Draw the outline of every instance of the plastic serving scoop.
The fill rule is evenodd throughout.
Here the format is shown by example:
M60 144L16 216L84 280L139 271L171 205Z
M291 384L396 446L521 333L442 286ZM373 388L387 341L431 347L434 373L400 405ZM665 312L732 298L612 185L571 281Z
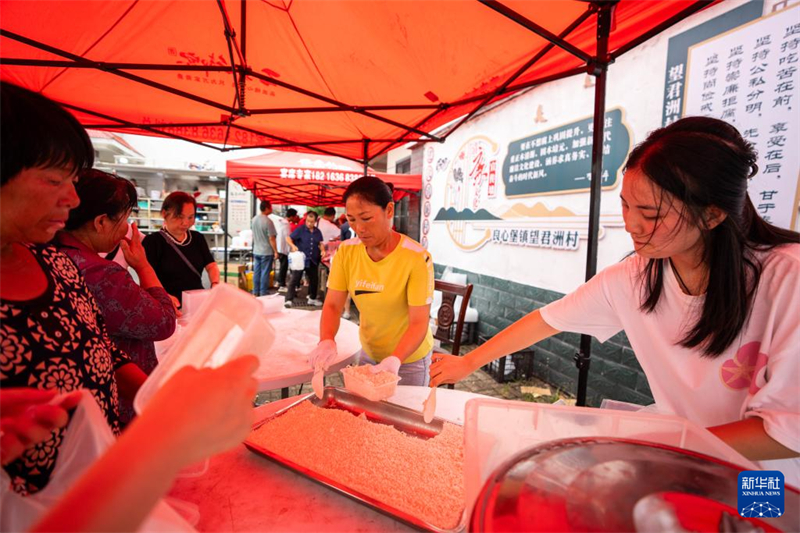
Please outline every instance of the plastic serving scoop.
M433 419L435 414L436 404L436 387L431 387L431 389L428 398L424 401L423 406L423 419L425 423L430 423Z
M322 399L323 394L324 390L324 372L321 366L316 366L314 372L312 379L312 388L314 392L318 399Z

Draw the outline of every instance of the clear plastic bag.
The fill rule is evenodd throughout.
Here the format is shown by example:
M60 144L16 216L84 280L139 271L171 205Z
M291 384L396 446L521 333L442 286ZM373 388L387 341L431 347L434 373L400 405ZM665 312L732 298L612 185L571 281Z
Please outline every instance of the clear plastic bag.
M0 531L25 531L31 528L78 480L81 476L115 441L115 436L108 425L105 416L89 390L81 390L82 397L67 427L60 447L56 465L49 482L45 488L35 494L22 496L11 489L11 481L4 469L0 472ZM140 527L140 531L156 532L165 531L194 531L193 527L163 501L160 501Z
M213 289L175 341L167 353L139 390L134 400L134 407L139 414L156 392L170 377L184 366L216 368L237 357L247 354L253 354L260 358L269 351L275 339L275 331L264 316L262 304L252 295L228 285L218 285Z

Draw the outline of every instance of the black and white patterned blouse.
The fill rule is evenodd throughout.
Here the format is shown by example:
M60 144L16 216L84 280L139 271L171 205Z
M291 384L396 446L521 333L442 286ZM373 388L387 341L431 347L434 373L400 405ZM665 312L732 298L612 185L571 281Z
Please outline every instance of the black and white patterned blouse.
M69 258L50 246L39 247L31 246L30 250L41 266L49 283L46 290L40 297L23 302L0 299L0 387L30 387L40 389L57 389L61 394L83 388L90 390L104 413L112 430L119 435L118 395L114 371L131 361L109 339L97 303L88 290L77 268ZM14 490L23 494L32 494L44 488L48 482L54 468L65 429L52 432L50 439L29 449L19 458L4 467L12 481Z

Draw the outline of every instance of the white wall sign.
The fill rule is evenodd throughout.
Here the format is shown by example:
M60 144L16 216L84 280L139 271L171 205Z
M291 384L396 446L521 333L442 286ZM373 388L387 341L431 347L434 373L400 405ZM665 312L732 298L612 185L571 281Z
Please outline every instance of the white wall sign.
M246 229L250 229L250 223L252 216L252 206L251 202L253 198L253 194L246 190L237 182L230 180L228 206L229 210L228 219L229 228L228 232L232 237L238 235L239 232Z
M584 282L590 194L586 191L544 190L535 196L509 195L500 172L512 143L562 128L591 116L594 103L594 88L591 78L577 76L543 85L508 99L489 111L478 115L449 135L445 143L422 145L424 191L421 225L430 230L421 237L436 263L563 293L570 292ZM618 59L609 69L606 110L621 109L623 125L629 134L626 149L634 146L662 124L664 105L677 100L667 97L674 82L668 79L670 50L682 43L683 67L681 74L694 86L697 76L685 62L687 46L701 42L711 46L711 38L733 28L739 45L746 42L739 32L749 21L764 22L773 17L763 17L760 9L771 10L770 6L741 0L730 0L714 5L658 35ZM624 226L619 196L621 180L611 180L601 194L598 270L615 263L634 250ZM789 62L794 51L795 35L787 35L788 24L770 23L774 52L770 52L769 60ZM770 133L777 120L758 127L761 157L770 157L767 143L782 143L781 132ZM798 137L788 129L783 158L798 156ZM778 64L772 67L772 81L764 79L774 93L779 87ZM793 109L784 111L790 129L797 112L794 95L790 100ZM797 182L797 166L781 176L781 180ZM752 77L742 61L740 76L746 86ZM760 193L783 189L771 188L764 182L755 205L763 204ZM747 87L740 87L737 100L748 97ZM775 161L766 159L760 163L762 169ZM760 207L774 214L779 209L776 201L776 208ZM495 161L495 179L492 185L492 161ZM725 76L726 63L721 65L720 75ZM692 57L692 68L702 59ZM797 8L791 8L794 18L797 23ZM689 95L689 107L697 96ZM753 49L746 57L752 63ZM769 99L770 106L780 94ZM694 55L703 49L697 46Z
M800 49L800 7L795 5L699 44L690 49L684 103L684 115L702 115L720 118L735 125L757 150L759 171L749 186L750 196L757 210L765 220L785 228L792 228L796 217L800 186L800 81L798 72Z

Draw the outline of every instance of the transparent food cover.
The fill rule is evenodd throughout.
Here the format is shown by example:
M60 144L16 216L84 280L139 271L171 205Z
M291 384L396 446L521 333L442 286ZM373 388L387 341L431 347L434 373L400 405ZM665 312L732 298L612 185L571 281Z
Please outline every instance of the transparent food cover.
M466 404L465 423L465 488L468 507L473 503L485 481L498 466L522 450L555 440L580 437L600 437L623 438L662 444L706 454L754 470L758 468L707 430L681 417L651 413L634 412L581 407L574 407L480 398L471 400Z
M237 357L250 354L261 358L269 351L275 339L275 332L264 314L262 304L253 295L226 284L220 284L209 291L187 325L180 330L176 339L157 367L141 387L134 400L134 409L140 413L154 394L172 375L185 366L216 368Z
M720 531L751 532L797 531L800 524L800 492L785 486L785 504L783 515L743 517L738 513L738 477L741 467L701 454L659 444L608 438L575 438L548 442L523 451L505 462L489 476L471 515L470 530L490 533L503 531L560 532L587 531L600 532L635 531L658 532Z

